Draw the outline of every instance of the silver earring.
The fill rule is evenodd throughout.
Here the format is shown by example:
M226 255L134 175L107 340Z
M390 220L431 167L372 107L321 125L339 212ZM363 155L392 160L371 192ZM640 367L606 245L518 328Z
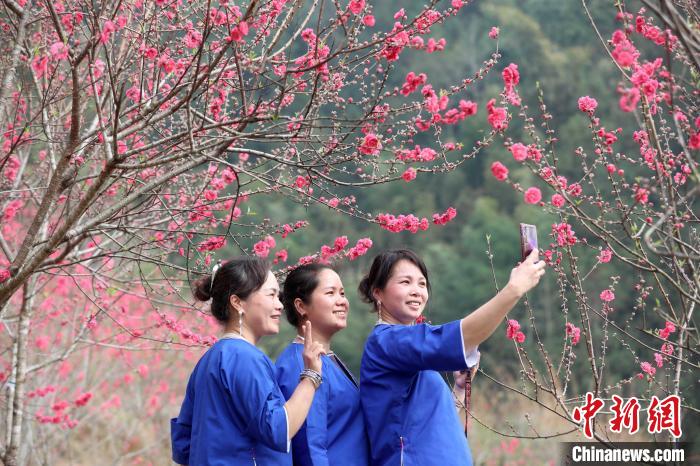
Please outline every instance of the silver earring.
M381 305L381 301L379 300L377 300L377 310L379 319L382 320Z
M239 311L239 336L243 337L242 336L242 328L243 316L243 312L241 311Z

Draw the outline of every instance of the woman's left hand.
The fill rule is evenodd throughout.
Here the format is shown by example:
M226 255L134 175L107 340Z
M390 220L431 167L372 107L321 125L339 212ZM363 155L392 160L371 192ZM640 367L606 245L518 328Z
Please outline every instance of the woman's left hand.
M455 381L455 386L458 390L463 391L466 387L466 382L467 370L457 371L453 373ZM472 381L475 377L479 367L479 362L477 362L476 365L471 368L471 379Z

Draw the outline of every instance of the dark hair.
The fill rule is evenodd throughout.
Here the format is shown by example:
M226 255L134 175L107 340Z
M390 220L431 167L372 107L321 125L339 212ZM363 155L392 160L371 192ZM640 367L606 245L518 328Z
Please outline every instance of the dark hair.
M244 300L252 293L260 289L266 281L270 267L266 261L256 256L249 257L237 257L222 264L215 273L212 287L212 275L208 275L194 283L193 294L196 300L205 301L212 299L211 308L211 313L220 323L224 324L228 322L231 316L229 301L231 295L235 295Z
M293 302L298 298L308 305L311 295L319 284L318 276L321 271L326 269L333 270L329 264L309 263L300 266L292 270L288 275L284 283L281 300L283 304L287 320L292 326L297 327L300 323L300 317Z
M362 302L371 303L376 306L376 300L373 295L373 290L378 289L383 289L386 285L394 267L400 260L406 260L412 263L418 267L425 278L429 293L431 288L426 265L415 252L407 249L397 249L384 251L375 257L369 271L360 282L358 289Z

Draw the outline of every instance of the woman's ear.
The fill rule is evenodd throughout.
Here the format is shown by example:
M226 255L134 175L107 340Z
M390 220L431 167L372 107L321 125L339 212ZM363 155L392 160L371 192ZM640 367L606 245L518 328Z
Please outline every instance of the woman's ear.
M381 292L379 289L375 288L372 291L372 296L375 302L376 303L382 302L381 301Z
M231 295L229 299L229 303L232 309L233 309L237 312L242 313L244 312L241 299L236 295Z
M304 308L304 302L300 298L296 298L293 303L294 303L294 306L297 313L302 319L306 317L306 311Z

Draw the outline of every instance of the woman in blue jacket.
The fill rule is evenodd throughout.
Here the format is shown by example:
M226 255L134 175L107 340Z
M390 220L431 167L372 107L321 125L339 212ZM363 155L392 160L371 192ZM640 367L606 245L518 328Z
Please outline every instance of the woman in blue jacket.
M453 397L439 372L464 370L475 366L479 357L477 346L491 335L524 293L536 285L544 272L544 261L537 262L536 250L520 265L511 272L510 281L495 297L462 319L441 325L413 324L422 313L429 298L430 285L426 266L414 252L407 250L394 250L382 253L375 258L369 272L360 283L359 291L364 300L373 304L378 316L378 322L366 342L361 364L361 402L371 447L371 463L375 466L468 466L472 464L471 452L458 417Z
M369 466L369 450L362 413L360 407L360 397L357 381L337 355L331 351L332 337L347 326L349 307L340 276L328 266L321 264L307 264L299 267L290 272L284 284L282 298L287 319L298 331L298 335L276 360L277 379L284 396L290 398L297 388L299 370L303 363L302 352L306 337L301 336L304 324L312 323L314 341L323 345L325 353L322 357L323 382L314 399L305 423L292 440L292 453L295 466Z
M211 312L224 327L224 334L200 359L190 377L179 416L171 420L171 434L173 459L177 464L202 465L236 465L291 466L290 441L302 425L321 381L321 361L322 345L314 342L310 323L304 327L305 344L302 352L304 363L295 376L301 380L293 394L286 400L276 382L274 364L256 345L263 336L278 333L282 307L279 297L279 286L267 263L255 256L235 259L215 268L211 275L198 282L194 291L195 297L203 302L212 299Z

